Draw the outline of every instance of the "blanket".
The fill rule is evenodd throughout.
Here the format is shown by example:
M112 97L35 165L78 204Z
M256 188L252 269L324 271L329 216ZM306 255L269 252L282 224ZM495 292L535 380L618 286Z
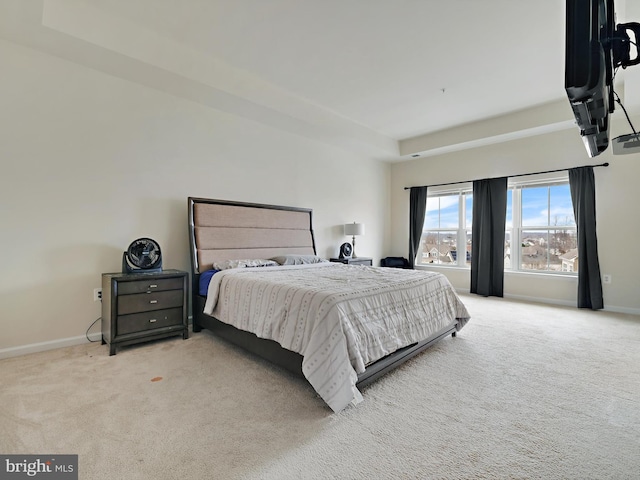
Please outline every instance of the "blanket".
M238 328L275 341L285 348L301 354L303 374L323 400L336 412L361 401L362 397L356 386L358 374L364 372L367 365L403 347L425 339L448 326L455 325L459 331L471 316L444 275L433 272L329 263L320 264L223 270L214 275L209 286L204 312Z

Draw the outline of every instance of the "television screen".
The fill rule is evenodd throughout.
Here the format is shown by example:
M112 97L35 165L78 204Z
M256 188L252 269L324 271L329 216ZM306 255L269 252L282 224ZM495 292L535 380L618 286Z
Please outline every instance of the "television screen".
M594 157L605 151L609 143L609 114L614 111L613 86L613 64L611 42L615 28L614 0L566 0L565 89L584 143L590 157Z

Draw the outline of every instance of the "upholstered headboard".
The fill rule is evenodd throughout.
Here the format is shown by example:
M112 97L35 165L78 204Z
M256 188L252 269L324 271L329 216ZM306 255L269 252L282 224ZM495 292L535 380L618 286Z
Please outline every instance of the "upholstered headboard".
M312 209L188 197L189 226L193 273L198 274L212 268L212 264L217 261L240 259L265 259L284 254L298 254L307 255L316 253L312 224Z

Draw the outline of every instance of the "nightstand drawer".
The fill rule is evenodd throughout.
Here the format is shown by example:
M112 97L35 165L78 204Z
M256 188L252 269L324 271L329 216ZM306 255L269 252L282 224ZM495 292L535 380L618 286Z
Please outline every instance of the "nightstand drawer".
M155 279L151 276L149 280L122 282L118 282L118 295L134 294L157 291L176 290L181 290L183 287L183 277L178 278L160 279Z
M169 309L126 315L117 316L117 335L121 335L176 325L181 325L183 322L183 308L173 308Z
M167 291L117 296L117 310L118 316L126 314L159 310L175 307L182 307L184 294L183 290L171 290Z

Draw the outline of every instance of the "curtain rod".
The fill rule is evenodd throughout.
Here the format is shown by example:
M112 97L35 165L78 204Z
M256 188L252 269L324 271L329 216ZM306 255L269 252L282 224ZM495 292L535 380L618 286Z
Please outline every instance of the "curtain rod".
M535 172L522 174L512 175L507 176L507 178L527 176L543 174L560 172L564 171L568 171L570 169L564 168L565 169L547 170L549 171ZM468 180L466 181L459 181L439 184L429 185L425 185L421 187L435 187L453 185L473 182L474 180ZM596 165L586 165L582 167L608 167L610 163L606 162L605 163ZM408 190L415 187L404 187L404 190ZM499 176L494 178L500 178Z

